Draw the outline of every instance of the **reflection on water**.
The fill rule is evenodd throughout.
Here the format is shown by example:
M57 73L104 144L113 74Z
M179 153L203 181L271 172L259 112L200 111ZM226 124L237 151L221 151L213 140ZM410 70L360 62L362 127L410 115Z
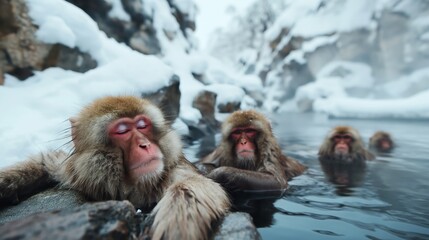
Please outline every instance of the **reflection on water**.
M299 160L309 167L308 171L290 182L290 187L283 198L241 200L241 209L252 214L259 231L264 239L339 239L409 239L429 239L429 161L429 125L422 121L327 119L322 115L307 114L283 114L270 116L273 121L274 132L286 154ZM378 130L384 130L391 133L397 146L392 153L378 156L376 160L368 162L365 168L357 168L355 173L349 168L330 168L330 166L322 166L317 157L318 149L328 131L336 125L349 125L358 129L366 144L371 135Z
M358 161L354 161L350 163L333 162L331 159L319 159L320 165L326 177L331 183L335 184L337 189L336 194L345 196L353 194L352 188L360 185L363 181L366 171L366 166L365 162Z

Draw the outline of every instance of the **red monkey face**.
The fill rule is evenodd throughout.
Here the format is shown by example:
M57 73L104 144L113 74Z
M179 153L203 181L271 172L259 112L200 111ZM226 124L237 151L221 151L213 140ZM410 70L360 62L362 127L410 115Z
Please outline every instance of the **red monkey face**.
M255 143L255 139L257 135L257 130L251 128L245 127L247 128L234 128L231 133L230 136L233 141L235 144L235 152L239 160L253 160L255 157L256 146Z
M378 146L380 150L384 151L388 151L392 149L392 145L391 141L390 141L386 138L381 139L378 143Z
M163 156L158 145L153 142L151 121L143 115L138 115L133 118L121 118L111 123L108 127L108 134L115 146L120 148L124 156L124 162L123 164L129 178L134 181L143 176L143 177L149 174L154 174L161 173L163 168Z
M334 150L335 154L341 154L341 155L350 153L350 148L351 144L354 140L354 139L351 135L347 134L335 134L331 139L333 142L334 146Z

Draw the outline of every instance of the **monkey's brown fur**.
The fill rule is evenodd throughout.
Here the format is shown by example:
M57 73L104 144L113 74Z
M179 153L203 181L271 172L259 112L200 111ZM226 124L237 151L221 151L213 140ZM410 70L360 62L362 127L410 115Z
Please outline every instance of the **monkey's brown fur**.
M212 164L215 168L224 167L230 167L262 173L273 176L283 189L287 186L287 180L295 176L302 174L307 168L297 161L282 154L281 149L273 133L271 125L268 119L262 114L254 110L247 110L245 111L237 111L231 114L223 123L221 128L222 138L220 145L210 154L202 160L202 164ZM257 130L258 133L255 144L257 149L254 161L250 162L245 162L239 161L235 155L235 143L231 141L230 136L233 129L240 127L250 127ZM250 177L252 177L245 172Z
M365 147L359 132L355 129L349 126L337 126L330 131L323 142L319 150L319 158L324 159L328 159L335 160L335 156L334 151L335 145L331 139L337 134L349 134L355 139L350 145L350 154L346 157L345 161L349 162L358 161L372 160L376 157L364 148Z
M31 189L35 187L42 187L52 182L58 182L63 188L70 188L81 192L91 200L128 200L137 207L147 209L156 204L151 213L153 223L150 232L151 239L209 239L212 224L223 217L230 207L229 199L220 185L198 173L195 167L186 160L182 152L182 145L179 137L169 126L159 108L145 100L129 96L122 97L105 97L97 100L90 104L81 111L77 118L71 120L73 128L74 150L70 156L61 151L42 154L8 168L0 171L0 201L7 202L18 201L21 196L31 194ZM161 174L154 173L141 179L136 183L127 182L123 162L123 154L119 148L115 148L107 133L107 125L116 119L124 117L133 117L139 114L143 114L152 120L154 141L159 147L164 157L163 162L164 168Z
M369 147L371 150L375 150L379 152L388 152L392 151L395 146L391 136L388 132L382 131L377 131L370 137L369 142ZM385 140L389 142L390 144L390 148L386 149L379 145L381 140Z

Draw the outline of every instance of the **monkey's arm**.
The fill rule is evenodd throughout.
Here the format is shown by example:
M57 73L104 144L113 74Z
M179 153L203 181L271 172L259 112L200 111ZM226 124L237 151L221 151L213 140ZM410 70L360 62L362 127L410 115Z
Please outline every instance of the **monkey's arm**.
M44 154L40 154L29 159L11 166L4 169L0 170L0 203L9 205L12 204L16 204L22 200L46 188L55 184L56 180L54 176L58 169L57 159L65 155L63 152L51 152Z
M268 173L259 172L247 170L240 169L231 167L222 166L222 167L217 168L207 175L208 177L219 183L223 186L230 191L235 191L248 190L252 191L273 190L285 189L287 185L282 184L272 175Z
M205 157L201 160L195 163L195 165L199 171L201 173L205 176L206 176L211 172L218 167L219 167L219 158L220 158L218 149L217 149Z
M205 177L196 173L196 171L185 166L180 166L171 173L173 183L166 190L164 196L155 207L151 215L154 217L151 232L152 239L189 239L193 240L202 239L208 239L211 232L211 226L222 218L229 209L230 205L229 198L220 185Z
M287 179L290 179L297 176L302 174L307 168L307 167L302 164L297 160L293 158L283 155L282 155L280 159L280 162L281 164L284 169Z

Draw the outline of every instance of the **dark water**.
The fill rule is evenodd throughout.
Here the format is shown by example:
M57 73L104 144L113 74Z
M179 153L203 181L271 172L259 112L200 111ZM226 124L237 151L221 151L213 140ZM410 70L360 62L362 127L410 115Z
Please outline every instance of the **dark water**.
M299 160L309 167L308 171L290 182L290 187L284 197L270 201L259 201L253 213L259 231L264 239L429 239L429 121L369 120L328 119L324 116L312 114L282 114L270 116L273 121L274 131L285 153ZM383 130L391 133L398 147L388 156L378 156L376 160L368 163L362 175L361 181L355 187L342 187L328 181L317 158L317 151L324 137L331 128L339 124L344 124L352 126L359 130L366 144L373 131ZM188 151L193 151L191 146Z

